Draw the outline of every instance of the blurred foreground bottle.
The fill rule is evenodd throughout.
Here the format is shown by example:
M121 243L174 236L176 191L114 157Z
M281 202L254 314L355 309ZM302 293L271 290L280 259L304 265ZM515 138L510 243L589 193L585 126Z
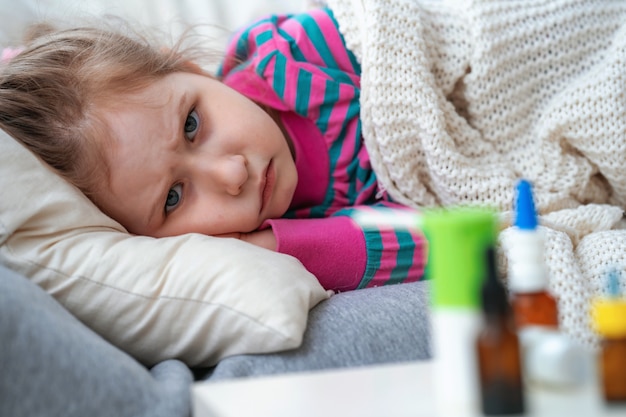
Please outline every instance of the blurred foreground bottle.
M476 341L476 346L478 361L482 411L486 415L504 415L523 414L525 409L524 402L524 390L522 374L521 351L506 290L497 275L496 261L493 248L488 248L486 258L486 276L482 286L481 293L483 317L483 325Z
M531 185L528 181L522 180L517 183L515 201L515 220L508 243L507 252L509 263L508 278L511 304L522 349L522 361L525 379L529 383L558 389L572 388L584 382L588 375L588 358L583 349L559 329L558 309L557 301L548 289L548 275L544 257L545 246L543 229L539 229Z
M592 321L595 329L602 339L601 344L601 349L598 359L598 372L605 400L609 403L626 403L626 298L620 295L618 287L618 275L612 272L609 276L609 297L605 297L595 300L592 305Z
M438 415L448 417L475 415L479 412L479 401L478 376L475 344L481 321L479 293L485 273L484 250L495 245L497 234L496 218L492 212L476 209L453 208L444 210L436 210L424 213L423 224L425 234L429 243L429 257L427 269L427 275L431 282L433 359L435 398Z
M557 302L548 290L547 286L548 282L547 271L544 259L544 236L538 225L531 186L528 181L522 180L517 184L517 193L515 201L515 221L507 253L509 260L509 271L508 276L511 299L516 324L523 344L527 343L524 339L538 327L557 330L559 324Z

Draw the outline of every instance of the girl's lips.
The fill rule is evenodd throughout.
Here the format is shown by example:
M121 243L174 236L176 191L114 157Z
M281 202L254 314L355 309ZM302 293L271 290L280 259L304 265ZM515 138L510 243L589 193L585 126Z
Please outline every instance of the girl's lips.
M272 159L265 170L263 180L261 184L261 202L260 213L262 213L271 198L275 182L275 173L273 163Z

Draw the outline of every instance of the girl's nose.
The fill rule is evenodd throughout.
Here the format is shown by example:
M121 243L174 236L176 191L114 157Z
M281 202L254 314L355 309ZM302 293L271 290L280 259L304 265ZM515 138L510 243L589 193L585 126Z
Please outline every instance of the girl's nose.
M227 155L217 161L214 172L216 181L219 187L222 187L229 194L233 196L239 195L242 191L244 185L248 179L249 175L247 166L248 164L244 156L240 155Z

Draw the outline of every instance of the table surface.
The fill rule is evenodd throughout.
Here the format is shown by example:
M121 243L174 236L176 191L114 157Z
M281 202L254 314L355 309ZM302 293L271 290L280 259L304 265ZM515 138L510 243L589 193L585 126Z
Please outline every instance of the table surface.
M432 417L437 415L432 384L432 363L428 361L393 364L302 373L296 373L273 376L236 379L222 382L198 382L193 385L193 397L194 417L335 417L355 416L364 417L409 417L425 416ZM595 379L583 385L567 389L543 389L531 386L527 387L527 416L538 417L579 416L583 417L626 416L626 406L608 408L601 399ZM468 412L468 417L483 414Z

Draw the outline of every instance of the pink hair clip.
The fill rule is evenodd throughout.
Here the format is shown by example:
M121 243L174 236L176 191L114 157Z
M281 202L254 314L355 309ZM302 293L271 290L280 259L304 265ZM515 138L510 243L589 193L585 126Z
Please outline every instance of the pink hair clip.
M0 55L0 62L3 63L7 63L16 56L24 50L24 48L22 47L7 47L2 50L2 51Z

